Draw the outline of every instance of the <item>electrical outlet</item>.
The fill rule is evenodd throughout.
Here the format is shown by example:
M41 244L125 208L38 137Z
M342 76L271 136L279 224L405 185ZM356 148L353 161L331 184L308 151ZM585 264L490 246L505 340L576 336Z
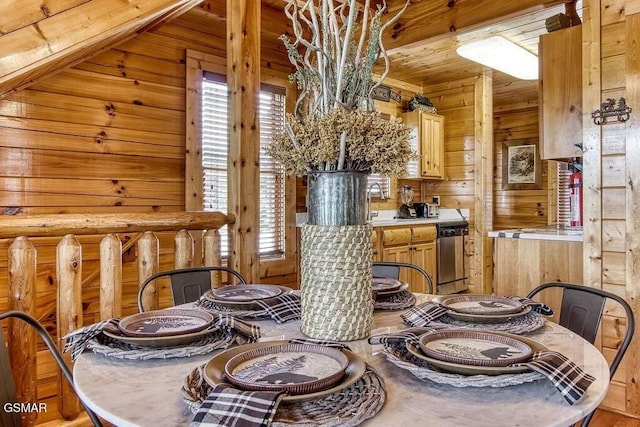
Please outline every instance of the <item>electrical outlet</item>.
M432 202L439 206L440 206L440 196L436 196L438 195L432 197Z

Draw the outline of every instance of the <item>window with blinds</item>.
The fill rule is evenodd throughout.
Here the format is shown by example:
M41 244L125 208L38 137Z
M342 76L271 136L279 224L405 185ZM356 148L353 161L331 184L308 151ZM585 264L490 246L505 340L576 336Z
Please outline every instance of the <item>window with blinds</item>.
M285 178L283 168L263 150L271 143L272 134L283 127L285 112L285 89L263 85L259 101L260 139L260 152L259 217L259 249L262 258L283 258L285 242L284 228L285 220ZM223 76L205 72L202 84L202 156L204 189L203 194L204 210L228 212L227 201L228 133L227 126L227 89ZM228 240L228 231L226 226L220 229L223 256L227 256Z
M368 180L367 184L368 188L371 188L370 195L373 198L383 198L385 199L390 197L390 177L378 174L368 174ZM371 187L374 183L378 183L383 193L384 197L381 197L380 191L378 187L376 186L372 188Z
M570 223L570 191L568 186L571 173L572 173L566 162L557 162L557 204L558 210L557 214L558 224L568 226Z

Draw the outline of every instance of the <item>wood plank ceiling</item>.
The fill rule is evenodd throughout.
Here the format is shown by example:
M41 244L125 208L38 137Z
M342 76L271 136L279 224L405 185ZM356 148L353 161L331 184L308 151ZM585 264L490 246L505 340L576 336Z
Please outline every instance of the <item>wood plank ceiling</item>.
M0 10L0 32L0 45L3 54L0 58L0 96L24 87L52 73L84 60L176 15L203 2L201 9L225 18L224 2L195 0L132 0L116 3L122 7L116 8L110 0L59 0L48 2L48 7L40 7L41 2L34 0L21 0L19 13ZM564 11L563 0L520 0L514 3L501 0L424 0L411 2L407 10L385 38L384 42L390 53L391 69L389 77L420 86L446 81L462 79L479 73L483 67L456 55L455 50L461 43L495 34L501 34L536 54L538 37L546 32L544 21L548 17ZM282 13L285 0L262 0L263 9L275 15ZM495 72L495 77L501 84L533 88L532 85ZM273 40L276 33L291 33L289 25L275 25L281 19L274 19L273 29L267 25L263 30L274 34ZM390 13L402 6L405 0L389 0ZM18 0L3 2L17 4ZM380 0L372 0L374 6ZM280 46L272 46L281 51Z
M124 2L109 0L54 0L44 3L40 0L8 0L0 3L0 92L0 98L9 93L14 92L67 67L83 61L128 39L139 33L150 29L193 8L204 0L129 0Z
M391 64L389 78L421 86L468 78L480 74L484 66L456 55L456 48L463 43L495 35L501 35L537 55L539 36L547 33L545 20L554 15L565 12L564 0L519 0L511 3L501 0L425 0L411 2L406 11L384 38L384 44L388 51ZM505 103L537 103L537 81L523 81L499 72L494 72L494 103L498 111ZM263 4L277 10L282 10L286 0L262 0ZM388 0L390 15L404 5L404 0ZM582 8L580 0L576 4L579 16ZM375 71L380 74L383 69L380 64Z

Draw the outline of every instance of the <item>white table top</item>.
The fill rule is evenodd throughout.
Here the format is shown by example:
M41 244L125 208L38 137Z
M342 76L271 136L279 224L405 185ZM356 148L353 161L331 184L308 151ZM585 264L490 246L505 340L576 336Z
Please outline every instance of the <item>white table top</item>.
M546 327L527 336L543 343L549 348L564 354L597 379L580 401L571 407L548 381L544 380L515 386L494 388L454 387L420 380L386 360L379 346L371 346L364 339L347 344L377 370L386 382L387 400L381 412L363 424L369 426L390 426L431 425L441 427L475 426L508 427L519 425L568 426L579 420L596 408L605 397L609 383L609 372L606 360L596 348L571 331L547 321ZM184 380L193 368L208 361L213 355L165 360L133 361L110 358L86 351L75 364L74 375L78 395L101 417L119 426L170 426L187 425L193 416L182 399L180 390ZM262 335L261 341L279 340L305 336L299 330L299 322L289 322L280 326L269 320L256 322L261 327ZM372 334L382 334L404 328L398 311L375 313ZM418 303L427 300L430 296L418 295Z

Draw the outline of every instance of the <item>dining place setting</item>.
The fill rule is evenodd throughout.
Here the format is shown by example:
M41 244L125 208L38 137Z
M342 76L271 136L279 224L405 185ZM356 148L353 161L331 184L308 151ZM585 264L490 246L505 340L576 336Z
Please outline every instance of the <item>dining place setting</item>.
M285 285L243 284L211 289L195 302L175 307L138 313L118 319L110 319L83 327L66 336L65 352L70 351L75 361L85 349L109 358L136 360L187 358L213 354L206 363L196 366L186 378L182 390L184 402L194 412L193 425L227 425L241 419L262 419L257 424L314 424L355 425L372 416L381 409L385 401L384 380L359 356L342 343L310 339L259 342L261 328L248 320L271 320L278 324L300 319L300 297Z
M409 291L409 284L393 278L377 277L372 277L372 289L374 301L374 310L402 310L411 307L416 304L416 299L412 292Z
M205 354L236 344L241 344L256 341L260 336L260 327L226 314L212 314L204 310L178 307L139 313L121 318L112 318L83 327L65 336L64 352L71 352L73 360L76 360L85 349L108 357L137 360L188 357Z
M300 319L301 309L300 297L294 293L292 288L280 285L258 284L240 284L238 285L228 285L206 291L195 303L196 307L213 313L230 314L235 317L247 320L256 319L271 319L278 323Z
M378 418L386 405L398 405L398 393L428 396L434 386L451 386L452 390L497 388L549 381L569 405L578 402L595 379L554 348L525 335L543 328L550 309L542 304L524 299L472 294L434 296L413 293L409 308L376 309L379 325L396 325L390 328L375 328L368 339L340 342L309 338L300 332L300 297L288 287L274 285L244 284L212 289L196 301L170 308L139 313L86 326L66 336L65 351L71 351L75 360L85 350L97 356L82 360L80 389L121 396L137 381L154 386L137 385L138 393L153 401L181 399L173 408L183 408L179 423L195 426L214 425L233 425L249 420L256 425L356 425ZM408 293L406 283L391 279L374 281L372 299L382 301ZM107 391L86 382L90 376L92 384L115 376L121 379ZM423 381L423 386L404 385L411 377ZM120 413L122 406L111 400L111 411ZM148 365L147 361L163 359L163 365ZM144 420L123 425L147 425ZM132 412L130 417L151 417ZM388 412L379 419L389 421ZM125 366L114 361L128 360ZM531 317L540 321L522 321ZM388 382L394 384L390 392Z
M384 405L386 398L384 379L357 354L344 344L307 339L294 339L253 343L220 352L203 365L196 367L186 378L182 388L183 400L194 414L193 425L232 425L239 420L260 419L255 425L357 425L376 414Z
M545 321L544 316L550 316L554 313L548 306L525 298L485 295L463 294L465 295L438 296L403 313L401 317L408 328L369 338L370 344L381 344L387 360L421 379L457 387L503 387L546 379L550 381L570 405L576 403L595 379L561 353L551 350L542 343L523 335L543 328Z

